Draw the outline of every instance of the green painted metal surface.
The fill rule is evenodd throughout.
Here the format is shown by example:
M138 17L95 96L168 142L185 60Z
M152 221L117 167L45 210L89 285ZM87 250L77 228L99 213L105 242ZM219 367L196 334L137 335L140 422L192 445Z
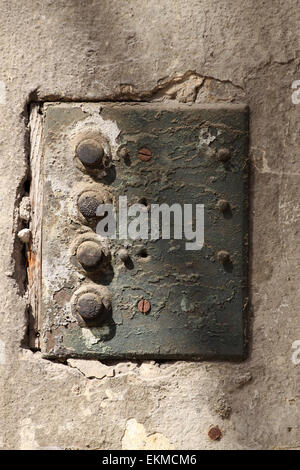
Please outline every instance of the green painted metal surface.
M245 355L245 334L247 303L247 182L248 108L241 105L194 105L131 103L51 103L44 106L44 137L43 168L44 194L42 260L42 300L41 333L43 354L49 357L121 358L178 359L242 359ZM187 251L185 239L155 240L99 240L94 224L80 216L76 203L79 194L88 189L97 190L113 198L117 207L118 196L127 196L129 206L135 203L152 204L204 204L205 223L204 245L201 250ZM76 313L76 292L99 289L111 299L112 309L102 325L81 324ZM78 164L74 150L77 142L84 137L92 138L98 134L102 136L111 159L105 170L87 170ZM105 244L105 262L98 272L84 273L74 257L74 244L86 239ZM147 313L140 313L137 303L142 299L149 301L152 309ZM151 159L143 162L138 156L140 148L151 149ZM125 245L130 258L125 264L119 257L119 250ZM225 264L218 262L219 251L227 251L231 259ZM222 149L228 149L228 159L222 162ZM227 201L229 205L224 211L220 210L221 201Z

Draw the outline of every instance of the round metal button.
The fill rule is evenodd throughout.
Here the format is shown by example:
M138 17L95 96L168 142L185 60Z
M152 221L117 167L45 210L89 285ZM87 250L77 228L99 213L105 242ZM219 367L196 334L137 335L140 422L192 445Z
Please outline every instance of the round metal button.
M88 321L95 320L98 318L102 311L103 307L102 303L98 297L95 294L91 293L85 293L80 296L77 303L77 310L80 315L84 320Z
M93 168L97 167L101 165L104 154L104 150L100 143L95 140L91 139L86 139L79 143L76 149L76 154L79 159L85 166Z
M77 258L79 262L85 270L92 270L98 267L102 257L102 251L100 246L96 242L90 241L86 241L81 243L77 250Z
M103 199L101 202L96 196L96 195L90 192L91 193L84 193L79 197L78 202L78 207L82 215L86 218L95 218L97 214L97 209L100 204L103 204Z

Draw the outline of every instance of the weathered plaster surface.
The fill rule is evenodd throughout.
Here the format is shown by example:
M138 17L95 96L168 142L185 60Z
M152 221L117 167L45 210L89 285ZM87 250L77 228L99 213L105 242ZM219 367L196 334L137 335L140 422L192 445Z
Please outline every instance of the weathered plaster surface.
M268 0L260 2L245 0L186 0L72 1L2 0L0 23L1 62L0 81L0 162L1 172L0 279L1 317L0 348L0 444L2 448L36 449L41 448L101 449L124 448L217 448L300 448L299 367L291 361L293 342L300 339L300 257L299 230L300 170L299 145L300 105L292 104L292 82L300 78L299 4L297 0ZM21 242L16 235L25 222L18 218L18 208L27 176L27 161L26 102L39 99L99 100L106 99L176 99L180 101L248 101L251 112L251 264L250 269L252 341L249 359L241 364L218 363L124 364L98 368L74 362L67 365L45 361L39 354L22 348L27 328L26 303L23 280ZM218 441L210 441L207 432L212 424L220 426L223 437Z

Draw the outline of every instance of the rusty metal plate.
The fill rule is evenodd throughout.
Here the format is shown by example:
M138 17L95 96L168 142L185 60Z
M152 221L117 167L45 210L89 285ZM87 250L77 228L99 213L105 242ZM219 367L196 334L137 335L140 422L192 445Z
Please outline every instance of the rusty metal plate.
M155 103L48 103L43 106L43 124L44 128L42 162L43 200L42 233L42 303L40 323L41 350L48 357L176 359L242 359L245 354L245 316L247 301L247 177L248 111L244 105L186 105ZM97 234L97 225L101 219L96 214L97 203L113 204L119 216L119 196L127 197L128 206L138 203L143 205L150 219L152 204L204 205L204 243L202 249L186 250L186 238L155 239L120 239L118 229L114 239Z

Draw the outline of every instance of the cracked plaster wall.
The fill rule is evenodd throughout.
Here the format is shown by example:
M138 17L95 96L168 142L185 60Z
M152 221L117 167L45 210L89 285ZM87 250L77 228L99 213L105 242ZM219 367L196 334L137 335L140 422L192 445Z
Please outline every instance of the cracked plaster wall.
M1 184L0 267L1 328L0 337L0 447L24 449L58 448L79 449L159 448L192 449L300 448L299 414L299 367L292 362L292 343L300 338L299 306L300 302L300 249L299 238L300 184L299 133L300 105L293 105L291 98L293 81L300 78L299 1L207 0L130 0L126 2L105 0L73 1L1 0L0 35L1 64L0 135ZM79 100L176 100L184 102L242 101L249 103L251 114L251 259L250 264L251 316L251 345L249 358L241 364L219 363L122 363L109 366L71 360L66 365L49 362L22 346L27 328L22 246L15 233L23 226L18 215L18 208L28 174L27 104L32 100L54 100ZM222 439L212 442L207 435L210 425L218 425L222 431Z

